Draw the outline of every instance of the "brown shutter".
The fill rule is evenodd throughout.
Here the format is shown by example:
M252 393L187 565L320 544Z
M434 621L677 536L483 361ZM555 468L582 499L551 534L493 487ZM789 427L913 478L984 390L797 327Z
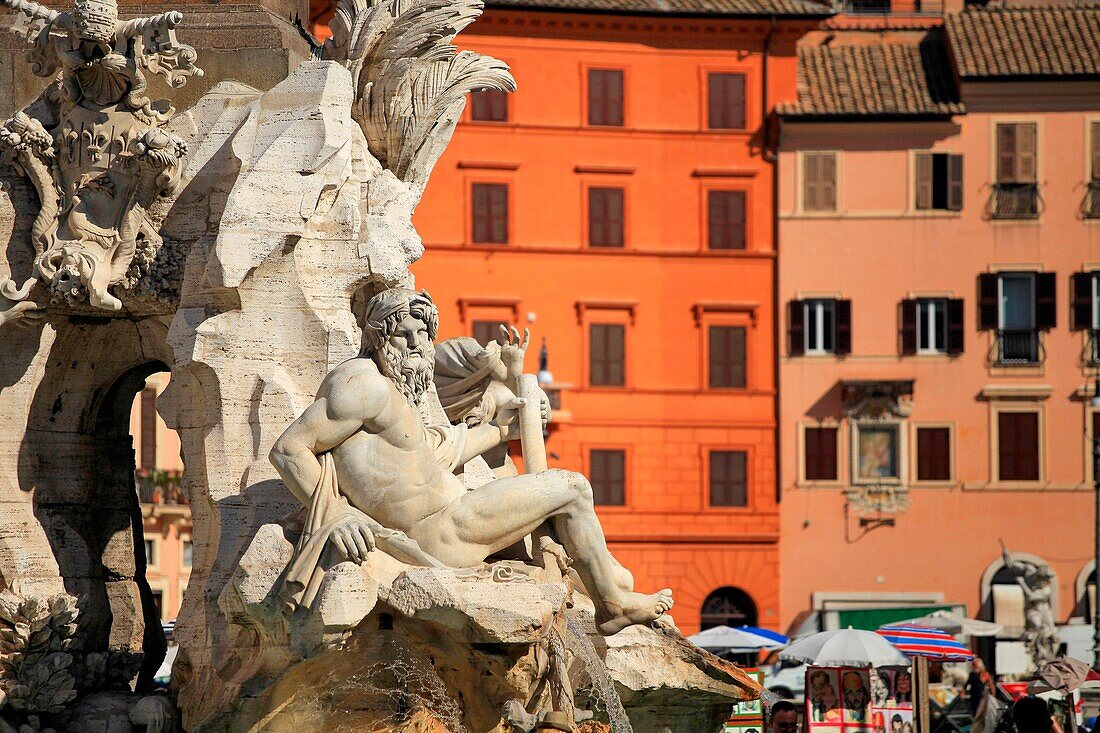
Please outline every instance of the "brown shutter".
M746 368L745 327L711 326L708 329L708 383L711 388L742 388L746 386Z
M998 276L994 273L983 273L978 275L978 326L980 330L996 330L999 326L998 287Z
M591 450L590 455L589 466L595 504L621 506L625 504L625 450Z
M501 335L499 329L500 324L495 321L489 321L475 320L471 325L471 335L477 342L483 346L487 345L491 342L496 341Z
M596 69L589 69L588 74L588 124L592 125L613 126L623 126L623 74L622 70Z
M816 211L822 208L819 183L821 164L820 155L808 154L803 157L803 208L808 211Z
M747 454L742 451L711 451L709 458L709 483L710 505L717 507L744 507L748 506L747 495Z
M157 394L155 388L146 388L141 391L140 420L140 444L141 448L140 465L142 469L151 471L157 469L157 436L156 403Z
M950 430L946 428L917 428L917 480L926 481L949 481L951 476L950 455Z
M832 154L825 154L821 156L820 178L819 183L821 210L833 211L837 209L836 184L836 156Z
M707 192L708 223L707 246L711 250L745 249L745 203L746 195L744 191L711 190Z
M921 210L931 209L933 205L933 153L917 153L916 158L916 209Z
M492 193L492 243L508 243L508 194L507 186L498 184L493 186Z
M624 193L622 188L589 188L589 246L598 247L622 247L624 242L623 231L623 205Z
M1096 183L1100 183L1100 122L1093 121L1090 126L1091 133L1090 138L1091 164L1091 180Z
M473 221L472 236L474 243L485 243L490 241L489 212L489 195L484 184L472 184L472 217Z
M838 355L847 355L851 353L851 301L846 299L835 301L836 335L836 344L835 353Z
M947 209L951 211L961 211L963 206L963 155L948 155Z
M708 129L745 129L745 76L741 74L709 73L708 78Z
M1071 274L1071 285L1070 326L1071 330L1084 330L1093 328L1094 318L1093 274L1088 272L1081 272Z
M804 428L804 476L807 481L834 481L838 478L837 469L837 429L833 427L808 428Z
M998 124L996 128L997 162L997 183L1010 183L1017 181L1016 130L1016 125L1010 124Z
M485 243L506 244L508 240L508 185L502 184L474 183L472 187L473 208L472 215L473 221L472 234L474 243Z
M1056 273L1035 273L1035 303L1036 327L1040 329L1055 329L1057 320L1056 287Z
M788 318L789 340L788 352L790 356L798 356L805 353L805 303L801 300L793 300L788 303Z
M477 121L491 121L500 122L507 121L507 93L499 90L484 90L471 93L471 119Z
M1037 412L999 412L998 417L998 437L999 481L1034 481L1039 479L1039 438L1038 429L1039 417Z
M1037 179L1037 129L1035 123L1024 123L1016 126L1016 156L1017 166L1016 173L1018 182L1034 183Z
M625 326L618 324L590 324L589 331L590 366L589 375L590 384L597 386L623 386L625 382Z
M964 352L964 301L960 298L948 299L947 306L948 327L947 332L947 353L951 355L957 355Z
M912 355L917 353L917 343L918 301L910 299L900 301L900 326L901 354L906 355Z

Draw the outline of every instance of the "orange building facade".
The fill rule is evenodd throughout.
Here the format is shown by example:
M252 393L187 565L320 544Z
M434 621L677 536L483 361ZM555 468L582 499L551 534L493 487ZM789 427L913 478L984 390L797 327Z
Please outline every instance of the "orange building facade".
M794 96L796 39L821 16L820 6L785 2L778 15L681 17L654 12L606 14L492 7L459 38L462 46L500 58L512 68L519 90L505 99L490 95L469 103L452 142L436 168L414 219L428 251L413 268L417 286L429 290L441 310L441 339L466 334L484 339L496 323L514 324L533 332L529 369L544 344L557 408L547 442L551 466L582 471L592 479L609 545L644 590L675 589L674 619L687 634L720 622L778 627L780 620L776 432L773 198L774 169L766 154L765 115L779 98Z

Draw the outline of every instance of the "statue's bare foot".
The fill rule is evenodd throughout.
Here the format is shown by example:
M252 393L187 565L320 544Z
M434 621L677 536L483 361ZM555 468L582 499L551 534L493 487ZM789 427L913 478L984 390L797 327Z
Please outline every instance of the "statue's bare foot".
M673 605L672 591L666 588L654 594L625 593L615 602L605 602L598 605L595 619L598 632L602 635L609 636L617 633L630 625L648 624L670 610Z

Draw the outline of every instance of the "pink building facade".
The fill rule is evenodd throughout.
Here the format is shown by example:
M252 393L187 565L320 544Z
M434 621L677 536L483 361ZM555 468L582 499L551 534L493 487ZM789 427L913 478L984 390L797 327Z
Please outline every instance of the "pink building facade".
M951 604L1008 626L1000 645L1006 661L1023 622L1021 591L1002 553L1053 571L1054 609L1058 622L1085 621L1094 593L1092 439L1100 414L1091 404L1097 365L1100 205L1092 203L1100 175L1100 87L1095 35L1085 30L1099 10L1050 8L1043 10L971 9L946 17L942 28L891 31L823 30L806 38L799 55L799 100L782 108L779 205L781 584L784 622L817 610L823 623L905 617L906 608ZM1058 41L1030 37L1045 26L1065 33ZM1027 53L1037 42L1047 53Z

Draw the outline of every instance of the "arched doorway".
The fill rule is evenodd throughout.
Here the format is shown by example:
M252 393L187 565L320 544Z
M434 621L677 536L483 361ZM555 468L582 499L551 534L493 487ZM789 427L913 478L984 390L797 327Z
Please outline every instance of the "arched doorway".
M717 589L706 597L702 605L700 616L700 630L705 630L712 627L724 625L733 627L746 625L751 626L757 625L757 608L755 603L747 592L737 587L729 586Z

